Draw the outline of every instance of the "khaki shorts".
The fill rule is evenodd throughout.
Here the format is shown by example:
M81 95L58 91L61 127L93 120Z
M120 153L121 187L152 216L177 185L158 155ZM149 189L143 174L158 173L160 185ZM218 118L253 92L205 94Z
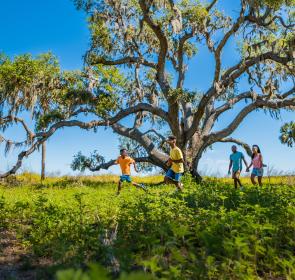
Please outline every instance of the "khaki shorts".
M232 174L232 179L239 179L241 172L240 170L236 171L233 171Z

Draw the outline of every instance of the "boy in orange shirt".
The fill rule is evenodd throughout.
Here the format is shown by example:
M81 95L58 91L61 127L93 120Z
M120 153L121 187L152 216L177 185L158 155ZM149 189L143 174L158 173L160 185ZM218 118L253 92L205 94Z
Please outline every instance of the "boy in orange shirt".
M120 176L120 179L118 185L118 189L117 194L119 194L121 190L122 184L122 183L126 181L126 182L131 183L135 186L141 188L146 191L146 187L142 184L138 184L134 182L132 182L130 174L130 167L133 163L135 171L138 172L135 161L130 156L129 158L128 153L126 149L121 149L120 151L120 155L116 161L115 163L120 165L121 170L122 172L122 176Z

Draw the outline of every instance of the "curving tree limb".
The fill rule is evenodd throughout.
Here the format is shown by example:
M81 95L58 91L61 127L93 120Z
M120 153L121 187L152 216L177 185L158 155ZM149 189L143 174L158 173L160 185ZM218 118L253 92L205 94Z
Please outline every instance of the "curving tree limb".
M241 141L241 140L230 137L228 138L224 138L219 140L218 142L229 143L234 143L243 147L247 153L251 158L252 154L252 151L250 146L246 143Z

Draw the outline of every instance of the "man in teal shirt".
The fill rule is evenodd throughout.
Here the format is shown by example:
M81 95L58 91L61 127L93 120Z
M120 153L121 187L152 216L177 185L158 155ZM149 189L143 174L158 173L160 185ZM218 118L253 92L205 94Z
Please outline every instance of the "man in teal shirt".
M240 176L242 168L242 162L243 160L245 164L248 169L248 165L244 157L243 153L237 151L237 146L233 145L232 148L232 153L230 156L230 160L229 169L228 173L230 174L232 168L232 177L234 181L234 185L237 190L238 183L241 188L242 186L240 179Z

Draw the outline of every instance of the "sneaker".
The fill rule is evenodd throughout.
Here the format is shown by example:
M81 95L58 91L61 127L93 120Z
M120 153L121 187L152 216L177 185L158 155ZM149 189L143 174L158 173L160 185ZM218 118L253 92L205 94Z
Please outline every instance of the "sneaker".
M244 187L242 185L240 188L240 191L244 191Z

